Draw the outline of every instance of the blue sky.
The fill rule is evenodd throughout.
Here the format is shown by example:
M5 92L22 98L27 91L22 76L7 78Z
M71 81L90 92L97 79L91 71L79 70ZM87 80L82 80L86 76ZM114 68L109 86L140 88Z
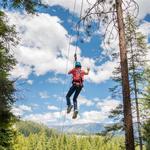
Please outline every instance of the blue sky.
M123 102L119 99L112 99L109 90L114 84L114 83L111 79L113 69L117 65L116 61L111 60L109 56L105 54L106 51L103 46L103 40L100 33L105 29L100 29L99 32L95 32L92 37L88 39L85 36L85 43L78 42L78 47L77 52L79 61L81 61L84 71L89 66L91 69L89 76L85 78L84 88L81 93L79 99L79 117L75 120L71 120L72 114L66 115L65 111L66 109L66 104L65 95L71 85L71 77L66 74L66 68L68 70L72 68L73 64L73 57L75 50L76 36L76 32L73 25L78 20L81 1L78 1L75 12L73 12L73 2L69 0L60 0L56 1L42 0L49 5L49 8L38 8L37 15L31 15L24 13L14 12L8 11L6 12L8 16L10 24L15 24L18 35L21 39L19 45L13 51L15 57L18 61L17 65L11 73L13 77L20 77L20 79L16 85L19 90L18 94L20 98L13 107L13 111L16 115L20 115L22 119L35 121L50 125L63 123L64 116L65 118L65 124L86 123L100 122L105 123L112 122L107 117L111 109L116 107L119 103ZM142 3L138 0L140 9L138 21L141 21L139 31L146 35L148 41L150 33L150 13L149 8L146 3L146 0ZM118 50L118 42L115 40L112 41L112 47ZM71 39L69 55L68 56L69 36ZM84 32L81 28L81 33L84 34ZM84 9L86 9L87 5L86 3ZM150 58L150 52L147 57Z

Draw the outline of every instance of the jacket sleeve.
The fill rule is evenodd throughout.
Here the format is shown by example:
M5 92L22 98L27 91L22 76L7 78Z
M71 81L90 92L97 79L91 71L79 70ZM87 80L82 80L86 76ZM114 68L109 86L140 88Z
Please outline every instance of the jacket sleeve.
M73 74L74 69L73 69L69 71L68 74Z

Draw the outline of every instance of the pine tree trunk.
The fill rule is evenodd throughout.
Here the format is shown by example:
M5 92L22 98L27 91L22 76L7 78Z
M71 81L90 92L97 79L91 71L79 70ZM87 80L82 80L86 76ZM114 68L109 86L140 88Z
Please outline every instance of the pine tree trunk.
M132 116L131 106L130 91L128 75L128 69L127 52L126 48L125 31L123 19L122 2L122 0L116 0L116 4L117 18L118 23L119 37L120 56L121 67L122 85L123 98L124 118L125 136L125 140L126 150L135 150L134 141L133 129Z

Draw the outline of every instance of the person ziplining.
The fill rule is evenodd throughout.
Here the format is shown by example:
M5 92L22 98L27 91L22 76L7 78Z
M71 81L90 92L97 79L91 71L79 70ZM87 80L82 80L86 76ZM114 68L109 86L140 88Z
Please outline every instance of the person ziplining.
M75 61L75 67L68 72L68 74L72 74L72 85L69 90L66 96L67 106L67 113L69 114L74 106L74 112L72 117L73 119L77 118L78 111L78 107L77 100L78 96L80 93L83 87L84 77L84 75L88 75L90 70L90 68L87 68L87 71L81 70L82 65L81 64L81 63L77 61L77 56L75 53L74 57ZM72 106L70 98L73 93L74 93L73 100L73 104Z

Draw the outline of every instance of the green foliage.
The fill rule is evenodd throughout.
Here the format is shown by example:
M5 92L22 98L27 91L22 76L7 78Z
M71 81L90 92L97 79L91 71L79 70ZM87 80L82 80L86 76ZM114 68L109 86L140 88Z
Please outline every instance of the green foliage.
M112 139L106 142L106 138L104 136L92 135L91 136L85 135L73 135L69 134L59 133L52 129L50 129L45 126L41 124L34 123L29 121L22 121L18 123L17 122L16 126L18 133L16 137L14 148L16 150L119 150L124 149L119 146L122 145L123 147L124 143L124 138L120 136L112 138ZM35 131L34 127L40 129L36 132L33 131ZM47 130L49 130L51 134L49 135L47 134ZM24 128L24 131L22 133L21 127L22 128ZM30 126L29 129L27 128L28 124ZM23 133L28 133L29 131L29 134L25 134ZM28 131L26 132L25 131L26 129ZM32 125L32 129L31 127Z
M37 134L43 131L45 132L46 136L51 137L53 133L54 134L56 135L56 131L54 129L52 130L42 124L35 123L31 121L20 121L16 123L16 128L17 126L18 131L26 137L30 135L31 134Z
M145 66L147 62L146 57L148 50L148 48L146 42L146 37L140 32L138 32L138 26L134 19L130 16L127 16L126 19L125 23L126 25L125 27L127 48L128 62L129 79L130 83L131 99L134 100L135 100L135 92L136 90L138 94L141 94L143 90L143 86L142 86L145 81L145 79L143 76L145 70ZM116 85L113 86L115 87L110 88L110 92L112 93L112 97L117 97L121 99L122 99L122 88L121 69L120 65L117 67L116 67L113 73L113 75L114 75L112 79L115 81ZM118 53L114 53L113 56L114 59L119 57L119 55ZM136 82L136 88L134 83L134 82Z
M141 133L140 117L142 117L141 113L142 111L139 112L141 105L138 104L142 102L142 99L138 97L144 92L144 86L143 86L147 81L143 75L144 73L145 75L145 66L147 62L146 57L148 49L146 42L146 38L142 33L138 32L138 26L135 20L132 16L128 15L125 20L125 28L127 49L128 65L128 70L130 89L130 94L132 106L132 110L133 116L137 116L137 127L134 123L134 133L136 138L137 132L139 137L138 140L138 144L139 142L142 146ZM114 123L110 125L105 127L103 134L108 136L108 140L110 139L116 134L123 131L124 129L124 125L123 120L124 122L123 109L123 105L121 104L110 112L109 118L113 119ZM115 70L113 73L113 79L116 83L114 87L110 88L110 92L112 92L112 97L123 99L122 96L122 88L121 69L120 64ZM112 55L114 59L119 57L118 53Z
M4 8L11 8L24 10L29 13L35 13L37 6L42 5L41 2L41 0L11 0L13 1L7 0L2 0L0 3L0 5Z
M60 134L56 139L56 137L53 133L53 136L49 137L48 138L44 132L40 132L42 133L35 134L31 134L27 137L23 136L22 134L18 135L16 143L14 146L15 150L38 150L107 150L113 150L111 149L117 150L121 150L119 145L123 145L124 140L122 137L118 137L114 138L110 141L106 143L104 137L96 136L85 136L79 135L81 136L75 135L62 135Z
M144 119L145 120L146 120L143 125L143 138L146 143L146 149L149 150L150 146L150 117L149 119L150 113L150 68L148 68L145 72L145 78L147 81L146 87L145 88L145 92L143 93L144 97L143 101L144 103L144 109L146 112Z
M149 150L150 146L150 119L149 119L144 123L143 128L143 136L144 134L143 138L146 143L146 150Z
M16 90L14 86L14 81L10 80L9 77L9 73L16 63L16 61L11 53L11 51L10 47L12 47L16 45L17 43L16 34L13 26L9 26L8 23L7 19L5 15L1 10L0 13L0 145L1 149L11 149L13 144L13 139L15 135L15 131L13 130L12 126L16 119L14 115L12 114L11 110L11 106L15 101L16 100L15 95Z

